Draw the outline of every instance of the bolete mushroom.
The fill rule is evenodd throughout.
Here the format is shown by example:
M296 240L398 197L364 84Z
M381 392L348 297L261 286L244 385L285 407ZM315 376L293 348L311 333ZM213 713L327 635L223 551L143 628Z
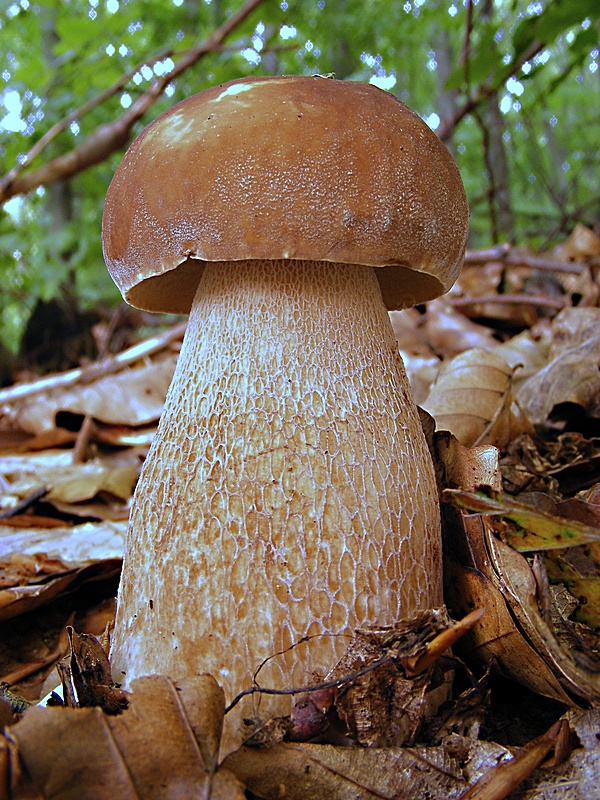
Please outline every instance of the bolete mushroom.
M371 85L314 77L244 78L204 91L175 105L146 128L128 150L108 190L103 225L104 257L127 302L145 310L190 313L187 331L159 427L136 489L127 539L112 654L115 679L162 672L175 678L208 671L223 685L229 698L252 683L254 671L265 661L258 682L272 688L303 686L332 669L358 626L390 624L442 603L439 506L432 464L387 312L431 299L449 289L460 270L467 238L468 210L461 178L446 148L419 117L391 95ZM260 707L282 710L281 699L268 699Z

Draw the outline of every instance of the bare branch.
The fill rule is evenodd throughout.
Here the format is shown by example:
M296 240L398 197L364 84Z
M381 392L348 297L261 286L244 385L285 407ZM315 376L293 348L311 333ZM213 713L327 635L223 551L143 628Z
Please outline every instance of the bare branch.
M88 113L119 92L144 65L152 65L172 55L171 49L149 59L145 59L119 78L114 84L55 124L39 139L22 160L9 171L0 181L0 196L4 189L13 183L17 176L27 168L48 145L52 141L73 122L81 119Z
M524 64L540 52L547 44L536 39L521 56L512 63L511 67L492 83L488 85L483 84L478 87L473 96L469 98L451 115L443 120L436 133L443 142L451 137L455 127L464 117L475 109L486 99L498 91L505 82L519 71Z
M183 337L187 323L182 322L163 333L139 343L116 355L107 357L84 367L75 369L59 374L53 374L29 383L18 384L0 390L0 406L25 399L43 392L61 389L78 384L85 384L114 373L165 348L178 339Z
M120 118L109 123L98 126L79 147L46 163L37 169L23 175L12 177L12 170L0 184L0 203L5 202L12 197L72 176L106 159L114 152L124 147L130 138L133 125L148 111L164 91L168 84L211 52L220 49L222 42L265 0L248 0L241 9L212 33L204 42L186 52L169 73L157 78L145 93L139 96ZM108 91L110 95L115 90L113 85Z
M465 255L464 266L483 264L493 261L499 261L509 266L523 266L543 271L560 272L567 274L579 274L588 268L585 263L577 262L565 262L521 252L517 249L513 249L507 244L499 244L489 248L468 250Z

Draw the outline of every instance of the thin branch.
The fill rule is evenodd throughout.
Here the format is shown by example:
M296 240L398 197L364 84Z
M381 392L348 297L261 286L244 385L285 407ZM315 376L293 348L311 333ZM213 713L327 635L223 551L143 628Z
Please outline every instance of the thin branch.
M526 62L530 60L547 46L543 41L535 40L519 58L515 60L508 71L504 72L490 85L481 84L473 95L469 98L448 117L443 120L436 132L440 139L444 141L450 138L457 124L468 114L480 105L487 98L499 90L504 83L518 72Z
M5 202L12 197L72 176L103 161L116 151L124 147L130 138L133 125L148 111L172 81L208 54L220 48L222 43L264 0L248 0L240 10L218 28L201 44L187 51L170 72L156 79L146 92L138 97L121 117L109 123L98 126L79 147L46 163L35 170L0 186L0 203Z
M469 96L471 88L470 83L470 60L471 40L473 29L473 4L472 0L468 0L466 13L465 36L460 58L460 62L464 69L464 80L467 96Z
M169 49L158 55L140 62L134 67L118 79L115 83L55 124L38 140L21 161L12 168L0 181L0 197L6 187L10 186L20 173L24 171L57 136L66 129L75 121L81 120L84 116L120 91L144 65L150 66L173 55L172 50Z
M493 261L499 261L508 266L523 266L544 271L555 272L562 272L568 274L580 274L588 268L586 264L578 262L565 262L524 253L514 250L507 244L500 244L489 248L468 250L465 254L464 266L483 264Z
M447 299L448 304L454 307L488 304L504 304L533 305L541 307L546 307L561 310L569 304L564 300L542 295L529 295L525 293L519 294L490 294L492 293L479 296L474 295L459 297L451 297Z
M30 383L19 384L0 390L0 405L17 401L43 392L66 387L81 383L87 383L117 372L123 368L165 348L171 343L183 337L187 323L183 321L164 333L139 343L116 355L101 360L85 367L58 374L53 374Z
M291 696L301 694L307 694L327 689L338 688L343 685L349 683L366 674L373 671L386 664L396 660L396 657L392 654L388 654L358 670L352 672L335 680L331 680L316 684L293 688L283 689L273 689L254 685L236 695L226 708L224 713L227 714L246 696L254 694L260 694L282 696Z

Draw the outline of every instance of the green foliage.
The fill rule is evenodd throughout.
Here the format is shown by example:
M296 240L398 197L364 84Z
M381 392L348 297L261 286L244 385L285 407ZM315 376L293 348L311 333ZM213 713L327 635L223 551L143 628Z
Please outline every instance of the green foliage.
M587 19L592 20L600 18L600 9L596 0L552 0L538 16L528 17L520 22L513 35L513 44L516 58L522 55L533 42L539 41L545 44L551 44L562 33L582 23Z
M133 130L134 134L176 100L215 84L248 74L335 73L337 77L375 82L392 91L427 119L450 103L454 111L484 88L500 102L505 123L504 142L511 173L511 190L519 240L536 244L566 229L576 221L592 222L597 207L599 164L594 132L598 125L598 37L600 9L596 0L545 0L531 5L523 0L499 0L491 17L482 13L483 4L474 2L467 63L461 63L467 20L466 4L439 0L265 0L222 46L175 80ZM116 120L149 86L160 69L156 57L178 59L186 50L202 41L243 4L237 0L103 0L49 0L35 5L29 0L9 0L0 7L0 172L9 173L51 127L114 86L115 92L57 135L27 169L31 169L80 145L100 125ZM0 340L15 351L29 312L38 300L65 293L83 307L119 299L103 264L100 241L103 196L122 153L115 153L102 163L69 179L71 202L61 209L50 186L11 202L0 215L0 268L4 289L0 299ZM457 124L451 144L464 178L472 209L472 245L488 244L490 236L487 202L489 184L483 161L481 128L469 113ZM537 54L515 71L516 62L540 42Z

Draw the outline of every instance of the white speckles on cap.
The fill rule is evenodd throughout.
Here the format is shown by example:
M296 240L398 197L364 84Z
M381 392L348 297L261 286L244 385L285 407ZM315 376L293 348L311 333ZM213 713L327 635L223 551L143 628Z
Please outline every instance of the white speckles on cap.
M237 96L242 93L252 90L253 84L236 83L238 84L231 84L224 90L215 98L214 102L217 102L227 97L233 97Z
M177 112L166 118L162 126L153 128L149 131L146 141L154 145L158 141L168 147L186 142L193 136L198 136L198 126L194 124L194 120L187 118L183 112Z

